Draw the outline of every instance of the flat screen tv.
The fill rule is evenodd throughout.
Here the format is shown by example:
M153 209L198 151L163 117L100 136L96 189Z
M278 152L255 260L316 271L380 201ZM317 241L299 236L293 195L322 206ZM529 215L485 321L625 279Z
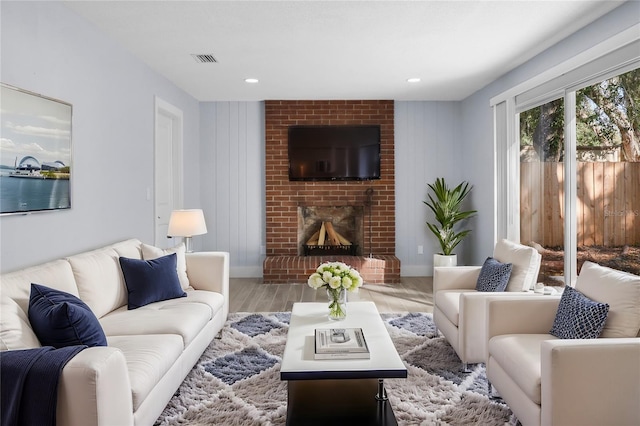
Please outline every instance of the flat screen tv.
M380 125L297 125L289 127L288 136L289 181L319 181L364 180L380 179Z

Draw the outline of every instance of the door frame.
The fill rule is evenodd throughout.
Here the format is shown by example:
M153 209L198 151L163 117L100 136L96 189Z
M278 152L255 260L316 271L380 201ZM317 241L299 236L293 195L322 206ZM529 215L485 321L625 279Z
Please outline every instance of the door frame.
M161 172L158 168L156 163L160 141L158 137L159 116L163 116L170 119L172 123L171 151L171 158L173 183L172 210L182 208L183 202L183 111L166 101L156 96L154 96L154 196L153 200L154 204L153 212L154 216L154 230L153 228L154 241L157 237L157 229L159 225L159 219L156 202L158 193L161 189L157 183L158 177ZM155 245L165 247L159 241L155 241Z

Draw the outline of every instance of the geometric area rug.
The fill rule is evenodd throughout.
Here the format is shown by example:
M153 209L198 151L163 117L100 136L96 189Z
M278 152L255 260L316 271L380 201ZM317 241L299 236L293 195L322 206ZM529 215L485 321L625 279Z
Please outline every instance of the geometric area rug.
M290 312L270 313L231 313L224 327L221 339L214 339L177 391L157 421L156 426L183 425L207 425L242 426L285 425L287 406L287 383L280 380L279 371L290 319ZM460 373L461 362L452 348L437 331L430 313L408 313L404 314L381 314L390 336L408 371L407 379L385 379L385 387L399 425L493 425L518 424L509 408L501 401L491 400L487 394L487 381L483 364L470 365L471 373Z

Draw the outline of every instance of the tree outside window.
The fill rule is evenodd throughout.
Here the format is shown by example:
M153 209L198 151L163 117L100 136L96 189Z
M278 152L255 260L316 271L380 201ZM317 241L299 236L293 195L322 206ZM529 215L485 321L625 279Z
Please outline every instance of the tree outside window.
M576 91L577 176L564 176L564 99L560 98L520 113L521 183L520 187L521 219L521 242L536 246L543 256L540 280L549 285L558 285L563 282L564 266L564 179L574 179L577 187L576 211L578 268L587 260L640 275L640 167L640 68Z

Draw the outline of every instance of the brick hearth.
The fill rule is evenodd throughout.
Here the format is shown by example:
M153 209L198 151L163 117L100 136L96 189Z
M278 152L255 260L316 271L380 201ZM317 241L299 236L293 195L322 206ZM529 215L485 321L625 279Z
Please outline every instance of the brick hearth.
M329 261L337 261L346 263L359 271L366 284L391 284L400 282L400 260L395 256L382 256L372 258L361 256L274 256L265 258L264 267L264 283L306 283L310 274L314 272L321 263Z
M358 269L366 283L398 283L400 279L400 261L395 255L395 181L394 158L394 102L386 100L361 101L341 100L321 101L265 101L266 161L266 258L263 264L264 283L306 282L309 275L324 261L342 261ZM370 124L381 125L381 176L380 180L324 182L288 181L288 166L287 139L289 125L343 125ZM372 189L371 214L367 213L364 228L362 256L302 256L298 239L298 206L366 206L368 201L366 191Z

